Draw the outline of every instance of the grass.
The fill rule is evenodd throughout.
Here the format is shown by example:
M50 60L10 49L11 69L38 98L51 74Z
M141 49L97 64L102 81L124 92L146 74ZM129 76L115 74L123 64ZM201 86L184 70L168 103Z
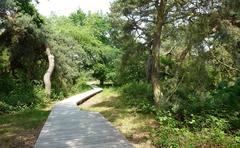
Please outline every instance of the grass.
M0 117L0 147L8 148L17 147L33 147L41 129L50 112L50 105L46 106L40 106L33 109L25 109L25 110L14 113L2 115Z
M119 95L118 91L113 88L105 88L103 92L95 96L84 103L80 106L80 109L84 110L95 111L100 113L107 119L137 148L144 148L153 147L150 140L150 126L154 126L155 125L155 121L152 115L145 115L137 112L137 109L126 104L126 101Z
M21 108L21 111L18 111L12 112L8 114L1 114L1 109L0 112L0 148L7 148L18 147L25 148L34 147L34 145L43 126L50 112L51 107L55 102L50 102L52 101L46 99L35 107L27 107L24 109ZM70 96L90 89L90 87L86 84L82 82L77 83L74 87L72 87L66 96ZM62 99L64 96L61 94L54 94L53 92L53 98L57 101L58 99ZM37 99L34 96L33 99ZM42 96L38 97L41 98Z
M119 94L119 93L116 89L112 88L105 88L103 92L90 99L79 107L83 110L95 111L100 113L107 119L137 148L162 147L235 147L239 147L239 134L232 135L231 133L227 133L224 129L225 123L226 122L221 120L221 118L212 118L201 115L201 116L192 115L192 117L184 122L182 121L178 121L173 114L167 111L163 110L158 110L154 113L148 112L153 108L145 103L142 107L138 99L131 99L130 103L126 100L130 100ZM199 120L203 122L205 126L197 125L193 124ZM129 94L135 94L134 92ZM138 106L133 104L139 104Z

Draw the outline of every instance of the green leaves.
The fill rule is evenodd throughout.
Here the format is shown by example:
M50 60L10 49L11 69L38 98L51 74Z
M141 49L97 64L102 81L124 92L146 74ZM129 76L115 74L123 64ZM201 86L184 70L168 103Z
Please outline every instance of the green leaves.
M71 14L69 18L77 25L82 26L84 25L84 22L86 18L86 14L80 9L75 12Z
M62 76L64 75L67 80L67 83L74 84L75 80L79 77L80 72L90 71L93 77L102 81L109 80L114 76L115 62L118 58L119 50L111 46L111 41L109 40L108 33L111 29L106 17L102 14L94 13L84 14L80 9L69 17L60 17L52 16L49 20L49 28L51 32L50 39L50 44L52 44L53 50L57 59L57 66L56 71Z

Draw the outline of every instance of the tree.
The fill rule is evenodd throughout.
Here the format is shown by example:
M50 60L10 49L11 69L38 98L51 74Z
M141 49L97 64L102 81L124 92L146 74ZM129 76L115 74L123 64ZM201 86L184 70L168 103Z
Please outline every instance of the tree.
M1 15L1 23L2 31L0 35L1 45L6 47L11 54L10 61L10 70L14 73L15 70L19 68L25 69L26 72L31 79L34 76L32 71L35 64L38 60L42 58L43 53L44 49L43 50L43 45L46 41L43 26L42 28L43 21L39 15L31 2L32 1L26 1L22 2L10 0L1 1L2 8ZM28 66L33 68L29 69L27 68Z
M78 10L77 11L72 13L69 18L73 21L76 25L83 26L86 18L87 17L85 13L80 9Z
M109 39L107 35L110 29L110 26L105 16L101 14L96 13L90 14L85 14L79 10L71 15L70 17L62 17L52 16L49 20L47 25L50 31L49 36L49 43L55 56L56 64L55 72L62 77L64 76L66 78L60 80L67 85L74 85L80 74L78 73L86 72L90 72L92 76L104 83L104 81L111 81L115 71L115 60L117 60L117 55L119 54L119 50L111 45ZM82 22L80 26L77 22ZM85 16L83 20L82 18L83 14Z
M150 56L149 56L151 67L152 67L150 73L151 80L153 91L155 103L158 105L163 104L164 100L163 101L163 96L162 92L160 88L159 81L159 68L160 54L161 38L161 37L163 26L165 22L165 10L166 4L165 0L161 0L160 2L158 1L155 2L155 6L157 11L156 21L155 24L155 28L152 41L152 47L150 50Z
M158 1L160 0L154 1L136 1L132 0L127 2L125 1L119 0L114 2L112 8L112 12L114 17L123 18L123 22L125 22L125 29L133 35L138 42L143 42L148 49L149 53L149 66L148 70L153 90L155 105L159 105L164 103L163 95L160 87L159 80L159 65L160 57L161 37L164 24L165 26L166 17L171 8L167 8L166 6L168 3L164 0Z
M10 55L10 61L9 68L13 75L16 76L16 70L22 70L27 75L30 80L38 79L41 72L38 65L40 63L44 65L45 55L44 51L47 50L48 57L53 57L50 53L50 49L45 46L47 43L47 35L46 31L44 27L44 22L40 15L35 8L32 2L29 0L23 2L18 0L6 0L1 3L3 9L1 13L1 17L2 27L4 27L3 31L0 36L0 40L2 41L2 45L9 49ZM46 94L50 97L50 91L51 87L50 83L50 78L52 71L51 66L54 66L54 63L50 63L53 61L49 59L49 64L50 66L49 71L45 74L44 78L44 82L46 82Z
M44 97L44 93L42 93L42 81L45 69L44 69L47 65L47 57L45 53L45 45L47 42L46 28L44 28L44 21L40 14L37 11L32 1L33 0L2 0L0 3L0 60L5 62L0 64L0 71L1 75L0 80L1 86L0 91L1 103L6 104L7 108L2 110L7 111L18 110L23 107L33 106L42 101ZM37 88L38 92L35 91Z
M207 1L199 0L201 1L189 0L185 1L171 0L148 0L150 1L142 0L138 1L134 0L126 1L118 0L113 3L111 10L111 14L113 22L117 22L119 24L124 24L119 28L122 28L122 33L117 33L114 38L118 38L120 40L124 40L123 37L130 36L134 38L135 42L141 43L143 47L147 49L149 53L148 64L148 70L153 90L154 98L156 104L164 104L166 101L163 96L163 92L160 86L159 75L160 55L169 50L162 45L162 41L164 41L170 35L171 30L174 30L176 35L177 31L176 30L180 30L184 28L186 34L188 34L185 39L186 47L182 52L180 59L184 59L188 53L192 50L201 49L204 45L204 40L213 34L213 30L217 28L216 25L218 21L217 16L221 16L215 14L224 12L222 8L229 8L229 1L221 2L217 0ZM172 29L165 32L165 28ZM171 34L172 37L174 34Z
M103 85L105 80L107 79L106 74L107 76L107 67L105 65L98 63L94 65L93 69L94 73L93 71L93 77L94 77L100 81L100 85Z
M49 48L47 47L46 49L46 53L48 57L49 66L48 69L44 75L44 80L43 78L45 86L45 91L48 97L50 97L51 93L51 76L53 72L55 63L54 60L54 55L52 54L51 53Z
M105 80L110 80L112 76L114 67L115 67L114 61L116 60L117 54L119 52L117 48L112 47L112 45L109 37L108 36L111 29L112 29L108 21L108 17L100 13L91 13L87 15L83 22L84 25L78 27L77 29L78 29L88 34L88 35L90 40L82 42L78 42L83 45L82 46L89 60L85 67L93 70L93 72L92 76L99 80L100 80L101 85L103 84ZM75 17L78 18L77 15L83 15L81 14L75 14ZM80 39L84 37L79 38ZM78 36L80 35L75 35Z

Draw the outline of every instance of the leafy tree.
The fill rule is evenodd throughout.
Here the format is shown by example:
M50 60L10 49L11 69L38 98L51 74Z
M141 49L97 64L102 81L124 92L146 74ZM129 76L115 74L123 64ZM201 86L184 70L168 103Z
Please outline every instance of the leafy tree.
M143 47L148 50L149 59L148 62L148 70L153 90L156 105L157 104L161 104L165 102L162 92L165 88L160 89L159 80L160 72L159 74L160 63L159 65L160 58L160 54L164 54L164 52L168 52L169 48L164 45L165 40L169 37L177 36L179 29L185 37L182 43L186 45L186 49L181 49L179 58L181 62L189 52L192 52L196 55L206 55L204 48L211 44L206 43L206 39L213 38L218 40L219 35L213 32L219 29L216 24L223 24L217 22L220 20L224 20L225 19L220 17L222 13L226 13L225 9L231 7L229 1L225 1L222 3L219 1L166 1L163 0L159 1L127 1L118 0L113 3L111 10L112 10L111 14L114 25L121 24L122 33L118 33L118 36L113 34L113 38L119 39L124 41L124 37L134 38L135 42L141 43ZM183 77L179 76L178 81ZM233 14L237 17L237 12ZM236 7L232 9L236 11Z
M105 65L98 63L94 65L93 69L94 73L93 72L93 77L98 78L96 79L100 80L100 85L103 85L105 80L107 79L106 74L107 76L107 67Z
M145 42L145 45L149 52L149 71L150 80L152 85L155 103L158 105L162 104L165 102L159 83L159 68L160 54L159 50L161 45L161 39L163 26L166 24L167 19L166 19L168 15L173 8L173 2L168 2L164 0L158 1L127 1L118 0L113 3L112 10L114 17L123 18L125 23L125 30L133 35L136 39L136 40Z
M45 46L47 42L46 37L43 19L41 17L30 0L24 2L16 0L4 0L0 2L1 7L0 14L0 54L0 58L5 64L1 65L0 74L1 72L1 85L0 94L2 100L4 105L8 106L6 111L20 109L21 107L35 105L40 102L44 98L37 96L40 94L35 94L35 90L40 92L38 80L42 80L44 68L46 65Z
M86 18L87 17L85 13L80 9L70 15L70 19L77 25L83 26Z
M29 0L22 3L15 1L8 0L2 2L3 8L1 15L1 20L2 24L1 24L3 32L1 33L0 38L2 45L6 47L10 53L10 59L9 57L10 62L9 69L14 73L16 69L20 68L25 71L28 75L30 79L34 77L34 71L37 65L36 62L43 59L45 50L44 46L46 42L44 31L44 29L41 25L43 21L36 10Z

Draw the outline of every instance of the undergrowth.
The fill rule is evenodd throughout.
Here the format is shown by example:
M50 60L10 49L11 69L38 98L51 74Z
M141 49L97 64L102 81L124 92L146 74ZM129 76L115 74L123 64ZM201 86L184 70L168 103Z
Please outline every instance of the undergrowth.
M46 97L44 89L44 86L42 81L34 80L30 80L25 76L14 77L14 76L6 74L1 76L0 79L0 115L3 114L16 112L24 110L28 108L30 108L34 109L36 106L43 105L50 103L50 102L60 100L72 95L91 89L86 83L87 79L85 78L77 79L75 83L70 88L69 86L66 88L54 86L52 90L51 96L50 98ZM53 85L56 85L54 81L53 80Z
M143 82L138 83L130 83L121 87L120 91L127 104L133 107L137 107L137 111L143 114L153 114L159 126L150 128L152 141L156 147L240 147L240 112L234 106L239 106L239 82L234 84L236 85L220 87L211 93L210 97L205 99L193 98L176 102L174 102L163 107L156 107L153 102L150 90L151 86Z

